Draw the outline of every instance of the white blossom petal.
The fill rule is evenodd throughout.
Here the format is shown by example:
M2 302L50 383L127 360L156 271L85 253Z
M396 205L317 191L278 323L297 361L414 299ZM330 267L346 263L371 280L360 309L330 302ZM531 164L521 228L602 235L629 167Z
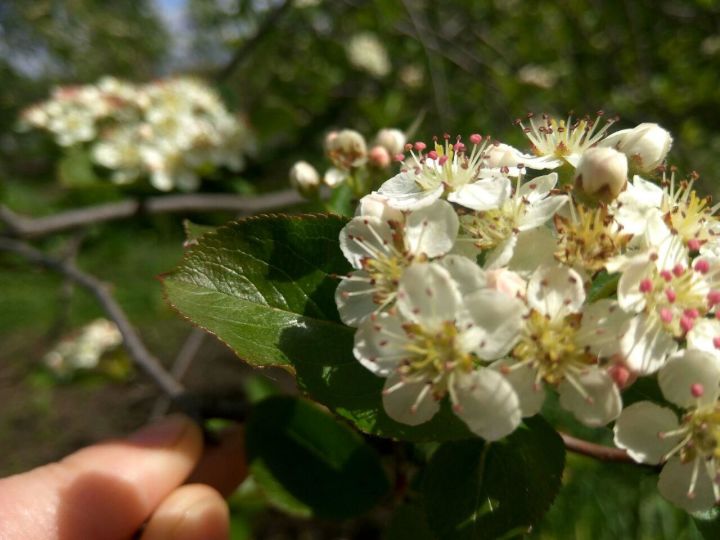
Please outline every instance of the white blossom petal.
M517 229L521 231L525 231L542 225L549 221L569 200L567 196L561 195L554 195L533 203L527 207L525 213L521 216L517 225Z
M521 185L519 191L519 196L525 198L530 204L534 204L547 196L557 183L558 176L557 173L551 173L537 177Z
M517 395L509 382L499 373L491 369L480 369L458 377L455 387L456 400L455 406L456 414L466 423L471 431L488 441L495 441L512 433L520 424L522 416Z
M466 257L459 255L448 255L435 262L448 271L458 286L461 296L465 297L470 294L487 286L487 280L486 273L474 262Z
M652 464L658 464L678 443L678 437L660 437L659 434L676 430L679 426L677 415L670 409L648 401L643 401L632 404L624 409L617 420L614 427L614 441L616 446L626 450L633 459L638 462Z
M389 417L398 422L413 426L427 422L438 412L440 405L433 395L430 385L426 381L414 382L407 382L400 384L402 380L400 374L394 373L386 381L382 398L385 411Z
M703 404L714 402L720 394L720 361L713 355L699 350L684 350L671 358L660 370L658 374L658 383L663 394L666 399L682 408L687 409L699 402ZM698 397L694 396L692 390L694 386L697 389L701 387L702 395Z
M382 313L374 320L366 319L359 327L355 335L353 353L364 367L379 376L387 376L394 372L401 360L408 355L405 346L408 342L403 329L401 319L396 315Z
M585 300L585 295L582 278L575 270L563 265L554 265L540 268L533 274L528 284L527 301L529 306L544 315L554 318L563 318L570 314L579 312Z
M552 265L556 263L554 252L557 248L556 241L551 230L546 227L537 227L523 231L516 235L516 242L512 257L507 264L509 269L527 276L539 267Z
M512 190L511 182L506 176L493 176L463 186L458 190L449 194L448 200L465 207L479 211L485 211L498 208L509 198Z
M486 253L484 264L484 268L489 270L496 269L507 266L514 254L518 239L517 235L513 234L501 242L491 250Z
M585 425L596 427L603 426L617 418L622 409L622 402L618 388L606 372L598 368L590 368L587 372L573 375L576 384L582 387L585 395L581 394L576 386L566 379L559 384L558 389L560 405L573 413L576 418Z
M416 182L413 174L409 172L402 172L388 180L379 188L378 193L388 198L388 204L393 207L400 210L409 210L418 209L429 205L441 197L444 191L444 186L441 184L434 188L429 190L423 190L420 185Z
M459 227L459 220L456 212L448 202L441 200L436 200L429 206L413 211L406 217L405 236L410 253L417 255L424 254L431 258L445 254L451 250L457 236Z
M692 497L688 496L693 470L696 462L682 463L677 456L668 461L661 471L658 482L658 489L662 496L679 507L689 512L693 512L710 509L715 503L714 493L711 481L702 462L697 464L700 468Z
M720 321L715 318L710 319L706 318L701 318L695 322L692 329L686 334L687 345L688 349L694 349L703 351L720 357L720 348L714 343L720 344Z
M623 310L633 312L638 312L645 308L646 302L646 294L640 291L640 285L642 281L652 275L654 263L646 257L642 256L635 259L625 267L618 282L617 291L618 303Z
M530 365L525 365L518 368L516 363L510 360L505 359L494 362L491 367L500 372L512 386L518 396L519 404L523 417L529 417L539 413L544 403L546 395L546 391L542 383L536 385L536 379L537 371ZM510 368L516 365L513 369L505 371L503 368Z
M343 323L352 327L356 327L379 307L374 301L373 296L374 287L369 282L369 274L362 270L353 272L349 275L350 279L343 279L338 286L335 292L335 300L340 317Z
M665 363L668 356L674 353L677 349L677 344L670 334L665 331L661 322L657 317L650 318L644 314L640 314L627 321L620 343L620 349L625 358L628 368L640 375L649 375L661 368Z
M465 304L474 323L473 327L465 332L474 336L477 344L474 349L477 355L484 360L495 360L508 353L519 338L519 333L523 323L522 316L526 310L523 303L518 299L495 290L483 289L465 297Z
M603 299L591 304L585 305L580 328L576 335L576 341L580 346L589 347L592 353L602 358L609 358L621 352L620 341L632 316L621 310L615 301L608 299Z
M445 321L455 321L461 308L462 300L458 287L447 270L438 264L428 263L417 263L410 266L403 275L399 283L397 306L403 316L410 320L421 324L428 329L440 328Z
M378 253L385 255L388 251L388 247L393 241L393 232L388 224L373 216L364 216L351 219L340 232L340 247L344 255L354 268L358 269L362 268L362 260L369 257L374 259Z

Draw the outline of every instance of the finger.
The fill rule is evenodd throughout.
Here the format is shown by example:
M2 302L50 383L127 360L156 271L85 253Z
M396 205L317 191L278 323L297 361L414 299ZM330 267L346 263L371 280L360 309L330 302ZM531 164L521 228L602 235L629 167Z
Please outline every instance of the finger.
M203 456L198 465L189 478L189 482L205 483L212 486L224 496L229 496L248 475L245 453L245 439L243 426L238 425L223 432L218 445L207 447Z
M207 485L197 484L190 484L178 488L165 499L152 516L141 538L147 540L227 540L229 536L229 514L227 506L221 495L215 490Z
M202 453L202 434L191 420L182 416L171 416L157 423L147 426L124 440L112 441L85 448L57 463L0 481L0 538L22 538L28 540L67 540L79 538L91 538L96 540L127 538L146 520L163 499L187 478Z

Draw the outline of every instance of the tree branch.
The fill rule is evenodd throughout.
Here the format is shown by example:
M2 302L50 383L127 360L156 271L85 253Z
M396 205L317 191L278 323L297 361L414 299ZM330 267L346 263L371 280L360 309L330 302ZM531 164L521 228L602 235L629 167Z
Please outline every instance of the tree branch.
M559 432L567 449L572 452L584 455L602 461L632 463L637 464L627 453L625 450L620 449L597 444L591 442L576 438L563 432Z
M122 201L66 211L46 217L30 218L17 214L5 206L0 206L0 221L4 222L10 235L22 238L39 237L87 225L128 218L143 213L152 214L189 212L224 211L235 212L241 215L247 215L276 209L300 203L304 199L294 190L284 190L252 197L221 194L188 194L156 196L141 200L130 199Z
M128 353L135 363L152 378L165 394L172 398L177 397L184 393L184 388L162 365L160 361L147 349L120 306L107 289L106 285L95 277L77 268L69 261L63 261L48 256L24 242L0 237L0 251L6 251L19 255L31 263L39 265L59 273L81 286L93 294L107 315L117 326L123 338L123 344Z

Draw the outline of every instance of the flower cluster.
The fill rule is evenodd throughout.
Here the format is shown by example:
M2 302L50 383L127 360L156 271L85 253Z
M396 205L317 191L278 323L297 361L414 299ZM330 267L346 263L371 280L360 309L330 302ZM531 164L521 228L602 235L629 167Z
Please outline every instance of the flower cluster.
M316 196L322 183L333 190L347 184L357 196L373 190L385 180L393 160L404 159L402 154L406 141L405 133L393 128L386 128L379 131L370 146L362 134L352 129L346 129L329 132L325 138L325 154L331 166L327 169L322 178L316 169L310 164L304 161L300 161L294 164L289 173L290 182L300 193L309 198Z
M672 142L670 134L655 123L610 133L614 120L599 117L559 120L545 116L518 121L531 145L528 153L475 133L465 140L447 135L405 145L402 170L360 201L356 214L340 233L340 248L355 270L342 278L335 295L342 322L356 328L354 354L360 363L385 381L382 399L386 413L396 421L416 426L434 417L446 396L454 412L475 434L492 441L510 434L524 418L540 412L547 392L557 392L560 405L587 426L604 426L615 421L616 444L640 462L666 463L658 487L668 499L688 509L708 508L720 499L720 261L720 226L714 206L693 189L694 177L679 181L674 170L663 165ZM666 400L685 411L679 420L673 409L644 401L623 409L621 391L645 376L657 376Z
M59 376L70 375L76 371L92 369L97 367L103 355L118 348L122 343L122 337L116 325L111 321L104 319L96 319L85 326L73 335L63 339L50 351L44 357L44 362L46 366Z
M33 106L23 112L21 122L24 126L43 129L51 133L59 145L66 147L79 144L87 144L94 163L109 170L112 181L119 184L131 183L147 177L156 189L164 191L175 189L190 191L198 188L201 176L223 166L236 172L243 167L243 157L252 144L246 126L227 111L216 93L201 81L185 77L157 81L142 85L136 85L113 78L107 77L92 85L56 88L49 100Z

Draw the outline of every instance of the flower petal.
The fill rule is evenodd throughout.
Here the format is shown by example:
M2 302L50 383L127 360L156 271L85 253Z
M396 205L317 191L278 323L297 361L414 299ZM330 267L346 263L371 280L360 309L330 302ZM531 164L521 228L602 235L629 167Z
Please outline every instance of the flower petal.
M360 325L355 335L353 353L363 366L375 374L381 376L387 376L393 373L404 357L409 356L405 348L408 341L405 337L405 332L402 327L402 321L397 315L382 313L375 320L367 319Z
M393 232L388 224L373 216L364 216L351 219L340 232L340 247L344 255L354 268L358 269L362 268L362 260L368 258L377 258L377 254L388 254L393 241Z
M428 382L424 381L403 383L400 375L395 373L386 380L382 399L384 408L389 417L398 422L413 426L428 422L438 411L441 405L435 398Z
M556 263L554 252L556 249L556 241L550 229L546 227L537 227L524 231L516 235L517 239L512 257L507 264L509 269L527 276L539 267L552 265Z
M505 372L503 368L517 366L516 362L506 359L495 361L490 367L500 372L512 386L518 396L519 404L523 417L528 417L539 413L545 400L546 394L546 390L542 384L536 384L536 377L537 371L529 365L514 368Z
M687 349L673 356L660 370L658 374L658 383L665 398L669 401L685 409L692 407L699 401L704 404L714 402L720 394L720 361L712 354L697 350ZM693 395L691 388L697 384L701 385L703 392L699 398Z
M665 364L667 357L677 351L677 344L670 334L665 331L661 322L657 317L650 318L643 313L629 319L625 326L623 334L620 340L620 350L625 359L627 366L640 375L649 375L661 368Z
M431 258L445 254L452 248L458 233L459 221L457 214L450 203L442 200L436 200L429 206L415 210L408 215L406 220L405 233L406 242L410 252L415 255L424 254Z
M551 173L537 177L521 185L518 194L532 204L544 198L554 188L557 183L558 176L557 173Z
M523 231L538 227L549 221L569 200L567 196L561 195L553 195L536 202L527 207L525 213L521 216L517 225L518 230Z
M455 393L457 400L455 407L456 413L468 426L472 432L489 441L497 440L510 434L517 428L521 421L522 416L517 395L509 382L499 373L491 369L480 369L467 374L459 375L456 380Z
M570 314L579 312L585 300L585 295L582 278L575 270L563 265L553 265L539 268L532 276L528 284L527 297L528 305L540 313L551 318L562 318Z
M399 283L397 307L407 319L420 324L429 329L439 328L443 322L455 320L462 304L462 299L457 285L448 271L439 264L427 263L417 263L410 266L404 273Z
M689 512L693 512L710 509L716 503L711 480L702 462L695 464L695 462L683 463L679 458L675 457L668 461L661 471L658 482L658 490L664 498L681 508ZM693 470L696 465L700 468L692 497L688 496Z
M494 176L492 177L483 179L473 183L464 185L458 190L449 194L448 200L465 207L479 211L484 211L499 208L510 196L512 188L510 180L504 176Z
M606 372L598 368L594 368L573 377L577 385L581 386L586 395L581 394L575 385L570 383L567 379L563 380L558 387L560 406L572 412L577 419L584 424L593 427L603 426L618 417L622 409L622 402L618 388Z
M458 287L461 295L464 297L478 290L486 287L487 283L486 273L474 262L466 257L459 255L447 255L436 262L448 271Z
M477 345L474 350L481 359L488 360L494 360L508 353L512 346L517 342L522 324L522 316L526 310L524 304L518 299L495 290L483 289L465 297L465 304L471 317L475 324L467 333L472 333L477 339Z
M375 311L380 306L375 303L373 296L375 288L370 282L369 274L362 270L353 272L349 275L349 279L343 279L338 286L335 292L335 300L341 320L345 324L352 327L357 327L361 322Z
M716 338L720 338L720 321L714 318L713 319L701 318L695 322L694 326L686 335L688 349L694 349L703 351L711 354L720 356L720 349L714 345Z
M608 299L603 299L584 307L581 325L576 335L576 341L580 346L589 347L592 353L602 358L609 358L621 352L620 339L625 332L629 321L632 316L621 310L615 301Z
M409 210L418 209L429 205L441 197L444 191L444 186L440 184L434 188L427 190L422 189L419 184L415 181L415 176L410 172L402 172L388 180L379 188L378 193L387 197L389 206L401 210Z
M648 401L643 401L632 404L624 409L617 420L614 427L614 442L617 447L627 450L628 454L636 461L641 463L658 464L679 442L678 436L660 438L659 434L676 430L679 426L677 415L670 409Z

